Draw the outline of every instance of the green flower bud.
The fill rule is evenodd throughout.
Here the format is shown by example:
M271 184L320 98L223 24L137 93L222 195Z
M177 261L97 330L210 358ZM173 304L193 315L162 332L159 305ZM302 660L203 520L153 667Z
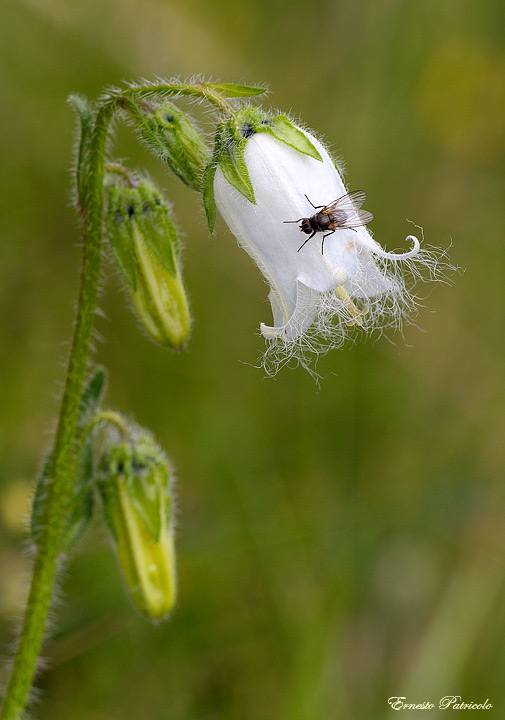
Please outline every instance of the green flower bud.
M174 547L173 510L170 467L163 453L151 436L142 429L132 443L106 441L97 468L97 484L102 498L106 519L112 534L119 562L131 597L140 610L152 618L159 619L167 615L173 608L176 596L175 552Z
M196 190L202 191L203 173L209 158L209 152L201 136L189 116L172 103L165 102L157 107L136 105L129 108L140 132L141 137L152 151L164 161L181 181Z
M180 271L180 249L178 236L167 204L161 193L152 182L144 179L128 186L114 176L106 185L107 207L105 221L106 230L121 270L125 277L135 306L143 325L154 339L162 345L178 349L184 346L189 336L191 321L187 299Z

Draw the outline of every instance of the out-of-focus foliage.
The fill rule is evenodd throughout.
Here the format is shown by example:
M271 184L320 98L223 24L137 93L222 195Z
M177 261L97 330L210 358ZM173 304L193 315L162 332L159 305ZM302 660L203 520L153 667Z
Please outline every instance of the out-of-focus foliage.
M96 329L106 340L97 344L96 359L110 369L109 403L151 429L177 463L179 604L172 621L154 628L128 604L101 524L95 520L62 577L57 619L44 649L52 668L40 678L45 700L37 711L41 720L265 720L387 719L387 697L400 694L419 702L457 693L470 702L490 699L497 717L504 716L505 610L504 374L505 274L505 7L500 0L291 2L175 0L84 0L4 0L0 10L1 173L0 204L0 411L0 627L5 648L14 635L12 619L21 609L27 562L20 517L28 512L27 493L49 443L78 282L79 236L67 189L74 119L64 100L74 90L95 98L104 86L128 79L201 73L219 80L270 84L273 105L293 112L322 134L347 161L350 189L366 188L376 239L392 251L412 229L405 217L423 226L427 244L451 247L451 260L466 270L451 287L424 288L426 303L415 326L392 339L346 347L320 361L321 389L302 370L284 371L273 381L253 367L264 343L257 333L259 322L270 320L265 287L257 271L218 221L216 236L209 240L198 196L174 181L136 144L130 130L120 130L118 153L147 168L171 196L185 240L185 277L195 319L191 343L182 355L155 347L138 329L111 263Z

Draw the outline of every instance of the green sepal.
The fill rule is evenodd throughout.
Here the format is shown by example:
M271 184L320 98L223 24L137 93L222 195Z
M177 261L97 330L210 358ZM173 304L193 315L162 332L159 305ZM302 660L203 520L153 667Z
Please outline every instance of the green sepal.
M211 159L204 170L203 185L203 201L209 232L212 233L215 225L216 211L216 207L214 189L214 179L217 167L222 136L224 129L224 125L219 124L216 129L214 141L213 155Z
M259 95L268 92L267 88L243 85L234 83L206 83L205 86L217 91L228 98L239 97L250 97Z
M163 505L168 498L163 499L163 494L168 484L168 475L165 467L158 465L153 467L152 462L144 464L139 460L134 460L132 466L132 474L131 479L127 486L130 491L130 497L135 508L144 521L154 540L159 542L163 517ZM162 479L166 482L160 482L158 474L164 470L165 477Z
M88 161L88 151L91 139L93 127L93 113L90 105L84 96L71 94L67 100L76 113L79 120L79 139L75 176L78 201L80 206L84 208L86 190L85 183L86 172L85 167Z
M132 461L132 469L133 489L132 500L135 507L145 522L155 541L159 541L162 527L164 521L171 522L172 500L170 490L170 469L165 457L157 444L150 435L144 435L139 438L134 449Z
M178 271L176 261L180 251L180 244L178 234L174 224L170 217L167 206L162 196L151 183L142 182L138 187L142 200L142 211L138 221L140 229L147 244L168 272L174 277Z
M247 139L237 132L228 128L221 138L219 152L218 163L226 180L253 204L256 204L253 187L249 175L244 155Z
M104 367L98 367L95 371L87 383L82 393L77 426L79 432L86 428L94 414L96 413L105 390L107 379L107 373Z
M107 233L120 269L131 288L136 291L136 270L134 250L134 236L132 219L135 215L139 216L142 212L142 204L136 192L121 185L115 185L108 187L106 184L106 192L108 189L108 210L105 217L105 222Z
M91 439L87 439L84 444L80 444L80 435L85 431L88 424L97 409L104 391L106 382L106 374L104 368L98 368L87 384L81 397L77 427L76 450L79 454L76 462L71 507L62 541L62 547L66 551L71 549L84 531L92 515L93 509L92 476L93 472L93 456ZM37 483L32 510L30 528L31 536L34 543L38 543L44 519L45 503L52 465L52 453L45 461Z
M125 509L122 503L130 503L138 515L155 542L159 541L164 521L171 521L170 476L168 466L155 444L147 437L138 439L136 447L122 443L113 446L105 455L98 469L97 486L102 496L107 524L117 542L123 529L121 520Z
M235 121L231 121L229 125L219 124L216 130L214 144L213 155L204 172L203 189L203 202L209 231L213 232L216 214L216 207L214 191L214 179L217 167L219 166L226 180L252 203L256 204L253 187L249 175L244 156L245 147L248 139L243 136Z
M212 233L214 229L216 216L216 205L214 191L214 179L217 167L217 162L211 160L206 167L204 172L203 189L203 203L207 221L209 232Z
M116 525L117 505L117 489L107 476L102 474L103 469L100 465L97 470L97 474L95 479L97 488L101 496L105 522L115 541L117 542L119 537L119 529Z
M266 132L270 134L278 140L288 145L296 150L317 160L322 161L322 157L318 151L303 132L294 126L291 120L286 115L278 115L256 128L256 132Z
M159 542L162 520L162 508L159 488L155 483L152 472L145 478L139 479L135 475L131 495L131 500L136 510L145 522L147 528L156 542Z

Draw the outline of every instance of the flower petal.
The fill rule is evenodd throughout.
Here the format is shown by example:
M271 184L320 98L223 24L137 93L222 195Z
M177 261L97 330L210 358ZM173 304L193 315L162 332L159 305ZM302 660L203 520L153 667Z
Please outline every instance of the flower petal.
M297 284L297 297L294 311L286 323L281 324L284 318L283 309L279 305L276 297L272 291L269 295L269 299L271 303L274 317L274 326L268 326L263 323L260 324L260 329L263 336L267 339L280 338L289 342L304 334L312 324L318 312L319 306L319 293L298 281Z

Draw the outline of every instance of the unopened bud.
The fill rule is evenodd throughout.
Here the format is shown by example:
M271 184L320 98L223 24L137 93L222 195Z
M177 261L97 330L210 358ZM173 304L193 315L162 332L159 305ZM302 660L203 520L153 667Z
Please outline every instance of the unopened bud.
M198 191L202 191L203 173L209 158L209 152L200 134L189 116L172 103L165 102L157 107L136 106L130 109L143 139L154 153L167 163L176 176L187 185Z
M106 519L112 534L119 562L130 594L135 604L146 614L155 619L160 619L172 611L176 596L176 584L173 515L173 505L171 491L171 471L163 452L149 434L142 430L132 442L106 442L97 469L97 483L103 502Z
M189 336L191 322L188 304L180 271L179 239L166 202L161 193L151 181L142 180L129 186L115 179L106 185L107 207L105 224L108 236L121 269L127 281L132 298L143 325L154 339L163 345L178 349L184 346Z

